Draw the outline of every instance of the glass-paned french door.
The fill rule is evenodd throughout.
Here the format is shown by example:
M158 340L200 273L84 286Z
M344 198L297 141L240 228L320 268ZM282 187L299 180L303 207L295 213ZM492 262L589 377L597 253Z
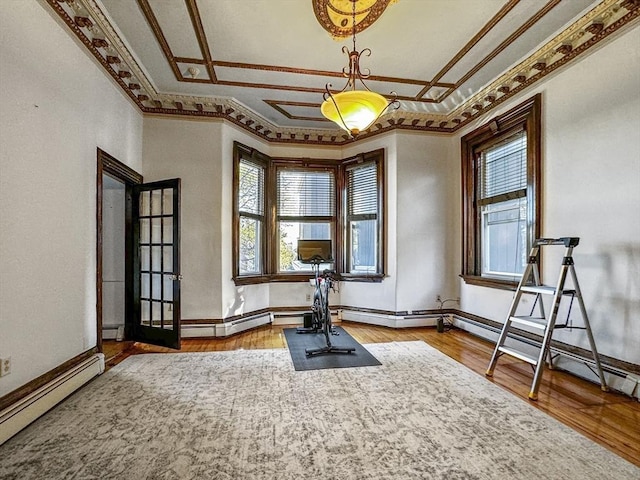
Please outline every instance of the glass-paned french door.
M180 179L171 179L152 183L136 185L133 190L134 283L134 309L136 313L135 340L180 349L180 284L179 231Z

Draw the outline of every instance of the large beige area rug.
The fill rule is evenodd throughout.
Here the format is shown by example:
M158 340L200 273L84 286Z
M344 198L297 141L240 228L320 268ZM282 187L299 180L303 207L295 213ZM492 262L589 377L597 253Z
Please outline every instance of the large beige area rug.
M640 469L563 425L420 341L366 345L383 366L295 372L286 349L211 353L149 354L130 357L73 395L55 409L0 447L0 479L277 479L405 479L581 479L640 479Z

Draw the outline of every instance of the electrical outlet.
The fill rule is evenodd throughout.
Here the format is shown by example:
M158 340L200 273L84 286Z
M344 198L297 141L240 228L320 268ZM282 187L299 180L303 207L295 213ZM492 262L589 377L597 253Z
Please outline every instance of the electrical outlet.
M306 297L306 301L311 301L311 294L309 293L307 293L305 299Z
M7 357L5 358L1 358L0 361L0 376L3 376L7 375L11 373L11 357Z
M439 295L437 295L436 300L436 302L441 303L441 296Z

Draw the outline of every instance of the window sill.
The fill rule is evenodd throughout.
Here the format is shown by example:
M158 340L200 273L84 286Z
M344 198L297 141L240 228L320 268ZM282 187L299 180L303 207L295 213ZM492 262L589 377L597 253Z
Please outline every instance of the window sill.
M378 283L382 282L385 277L385 274L371 274L367 275L347 274L343 274L337 277L339 281L352 282L361 282Z
M464 280L466 284L498 289L515 291L519 282L511 280L504 280L479 276L471 275L459 275Z
M290 274L263 275L259 276L250 276L234 277L233 280L236 286L267 283L292 282L307 282L314 278L314 274L310 272L306 273ZM347 274L338 275L338 274L334 277L336 281L357 282L378 283L382 282L385 276L384 274L378 274L362 276Z
M270 280L268 276L264 276L250 276L234 277L233 280L235 285L237 286L266 283Z

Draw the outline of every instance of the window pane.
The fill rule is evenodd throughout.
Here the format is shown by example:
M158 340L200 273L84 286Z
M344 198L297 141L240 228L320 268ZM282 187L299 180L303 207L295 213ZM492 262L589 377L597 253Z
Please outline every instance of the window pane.
M173 244L173 217L162 217L162 240L163 244Z
M151 223L149 218L140 218L140 243L144 243L147 244L151 242ZM149 192L144 192L147 193Z
M140 268L142 271L149 272L150 270L150 247L148 246L140 246Z
M151 190L151 215L162 215L162 190Z
M379 206L378 201L379 197L377 175L377 164L372 162L351 167L346 170L347 196L347 238L349 243L347 254L347 271L352 274L372 274L381 271L379 267L378 248L379 219L378 214Z
M174 281L173 279L173 275L162 275L163 283L163 300L173 301L173 285ZM164 318L171 318L171 316L167 317Z
M173 189L172 188L168 189L163 189L162 193L163 199L162 197L163 213L165 215L171 215L173 212Z
M348 207L348 215L376 214L378 209L378 198L376 163L368 163L370 164L360 165L347 170L347 185Z
M264 214L264 167L242 159L239 166L238 206L238 212L251 213L260 216Z
M330 217L335 215L335 180L333 171L322 171L279 169L277 177L278 216L296 217L311 216L321 216Z
M525 198L488 205L482 208L482 243L483 247L482 270L482 275L498 277L503 276L513 277L522 275L527 262L528 247L527 242L527 202Z
M484 199L507 193L525 189L527 180L527 149L525 132L520 132L505 141L491 147L482 152L480 170L479 168L481 194L480 198Z
M162 229L161 222L162 224L162 218L151 218L151 243L161 243L162 239L161 237Z
M252 274L261 273L261 264L262 222L252 218L240 217L240 227L239 238L240 242L239 249L239 274Z
M278 269L280 272L291 271L312 271L312 265L300 263L297 259L297 245L298 239L317 240L331 240L331 223L327 222L281 222L278 222L279 245L278 252ZM320 270L333 268L333 263L329 264L320 264Z
M151 325L150 324L151 312L151 302L147 300L141 300L141 324L147 326Z
M173 330L173 305L170 303L162 303L163 315L163 329Z
M353 274L377 273L377 222L374 220L364 220L362 221L350 221L350 242L351 244L349 272Z
M161 271L162 269L161 261L162 257L162 246L151 246L151 259L152 261L151 266L151 270L157 272Z
M144 216L148 216L151 214L150 197L150 191L143 191L140 194L139 215Z
M169 246L163 246L163 265L162 272L173 273L173 247Z

